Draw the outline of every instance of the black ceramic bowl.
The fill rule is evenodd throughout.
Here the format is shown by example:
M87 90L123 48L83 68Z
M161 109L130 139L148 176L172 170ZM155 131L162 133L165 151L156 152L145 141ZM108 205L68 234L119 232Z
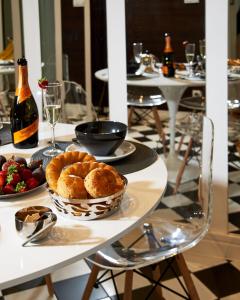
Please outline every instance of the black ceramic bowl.
M84 146L91 154L99 156L106 156L112 154L121 144L124 140L126 135L127 129L127 125L120 122L108 121L92 121L94 122L89 122L77 125L75 129L75 132L78 143Z

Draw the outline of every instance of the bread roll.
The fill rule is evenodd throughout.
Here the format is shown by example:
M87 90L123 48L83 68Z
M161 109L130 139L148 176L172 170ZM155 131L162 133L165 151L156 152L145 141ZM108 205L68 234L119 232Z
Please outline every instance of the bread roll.
M118 190L117 182L114 173L107 169L105 169L97 168L93 170L89 172L89 173L84 180L84 184L87 191L93 198L97 198L104 197L111 195L117 192Z
M65 198L72 199L87 199L88 197L88 195L84 185L84 181L81 177L72 175L67 175L62 177L61 176L58 180L57 185L57 193L61 196Z

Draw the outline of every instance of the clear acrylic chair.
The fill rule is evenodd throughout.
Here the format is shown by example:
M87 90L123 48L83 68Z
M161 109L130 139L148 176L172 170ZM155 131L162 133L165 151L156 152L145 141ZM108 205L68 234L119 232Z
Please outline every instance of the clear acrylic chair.
M96 113L94 108L92 104L89 105L90 108L88 113L88 108L87 110L89 100L86 92L81 85L73 81L63 81L63 102L62 109L61 122L70 123L76 124L82 121L92 121L96 119Z
M4 121L6 122L10 120L10 116L11 102L8 96L9 88L9 84L8 75L0 75L0 121Z
M195 151L198 147L200 137L201 139L202 121L203 115L206 109L206 102L204 97L187 97L180 100L180 106L187 108L192 110L192 112L187 113L184 117L178 120L176 126L176 131L180 133L181 135L178 145L177 152L178 154L182 152L183 157L182 162L178 171L176 178L176 182L174 190L176 194L181 183L181 182L185 169L187 165L191 160L193 155L196 160L198 153ZM228 137L229 141L236 144L237 150L240 138L240 127L239 116L235 117L234 112L240 108L240 100L236 99L228 99L227 103L229 115L228 116ZM187 146L185 150L181 152L182 146L186 137L188 137L188 141ZM229 156L229 162L232 158L231 152Z
M128 120L128 127L130 128L132 124L133 117L134 115L137 121L142 121L145 119L148 121L153 119L155 126L163 145L164 154L166 154L166 140L165 135L158 111L159 107L166 103L166 101L161 94L159 88L149 87L140 87L128 86L127 104L129 109Z
M134 272L147 278L153 285L145 299L149 299L152 294L157 295L158 299L164 299L161 288L164 287L169 291L174 292L171 288L165 286L162 281L166 272L167 268L173 268L173 261L177 264L179 270L184 280L185 284L181 283L185 294L184 299L200 300L182 253L187 250L195 246L206 234L210 226L212 207L212 164L213 142L213 126L211 120L203 116L202 136L201 143L201 157L200 164L196 163L199 169L199 175L198 179L194 179L185 190L184 198L181 194L166 196L161 200L165 205L161 206L150 215L140 226L121 238L116 242L92 255L86 259L93 264L92 270L82 299L87 300L90 296L95 283L102 283L97 278L99 271L103 269L118 272L115 276L123 271L125 272L125 283L123 300L132 300L132 284ZM169 261L165 270L160 270L160 262L164 260Z
M198 161L198 158L201 151L202 128L203 117L203 113L189 113L181 119L177 121L176 126L176 131L180 133L181 137L178 146L177 153L180 154L180 150L182 152L183 158L176 176L176 183L174 189L174 193L177 193L179 186L180 186L183 174L187 165L190 161L194 163L194 162ZM188 140L185 151L182 151L181 150L185 138L188 137Z

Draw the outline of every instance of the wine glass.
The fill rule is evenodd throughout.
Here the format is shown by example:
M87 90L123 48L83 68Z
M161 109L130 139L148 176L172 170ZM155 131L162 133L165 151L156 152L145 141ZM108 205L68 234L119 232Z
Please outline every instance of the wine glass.
M139 64L141 62L141 58L143 47L143 43L141 42L134 42L133 45L133 54L135 62Z
M194 76L193 69L193 64L195 53L195 43L188 43L187 45L186 43L185 50L185 54L187 62L189 65L189 78L192 78Z
M43 152L43 155L53 157L63 152L60 148L56 148L55 139L55 126L59 118L61 110L61 92L62 84L59 82L50 82L43 90L43 98L44 110L46 118L51 127L52 131L51 147L47 149Z
M199 50L202 62L203 70L205 69L206 54L205 47L206 49L205 44L205 40L199 40Z

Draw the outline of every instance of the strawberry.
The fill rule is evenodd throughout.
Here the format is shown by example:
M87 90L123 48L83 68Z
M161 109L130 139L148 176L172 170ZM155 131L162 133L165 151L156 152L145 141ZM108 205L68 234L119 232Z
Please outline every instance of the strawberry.
M7 184L2 188L4 189L2 189L5 194L11 194L15 193L14 186L10 185L12 184Z
M46 88L48 84L48 79L47 81L46 77L41 78L43 79L38 80L38 84L40 88L45 89L46 89Z
M20 177L19 173L13 173L11 174L12 173L8 174L7 179L7 183L12 185L15 186L21 181L21 177Z
M18 172L18 171L20 168L20 164L12 160L9 160L2 165L2 169L3 171L7 171L11 173ZM10 167L10 171L9 169Z
M27 168L23 168L22 170L21 168L20 174L23 180L25 181L30 178L32 177L32 171L31 170Z
M27 187L25 182L23 181L19 182L18 182L15 188L16 193L17 192L21 192L19 193L23 192L26 192L27 191Z
M5 185L7 176L7 172L5 171L0 171L0 188L1 188Z
M26 185L27 183L27 187L29 190L34 188L38 186L39 184L39 182L36 178L32 177L28 179L27 178Z

